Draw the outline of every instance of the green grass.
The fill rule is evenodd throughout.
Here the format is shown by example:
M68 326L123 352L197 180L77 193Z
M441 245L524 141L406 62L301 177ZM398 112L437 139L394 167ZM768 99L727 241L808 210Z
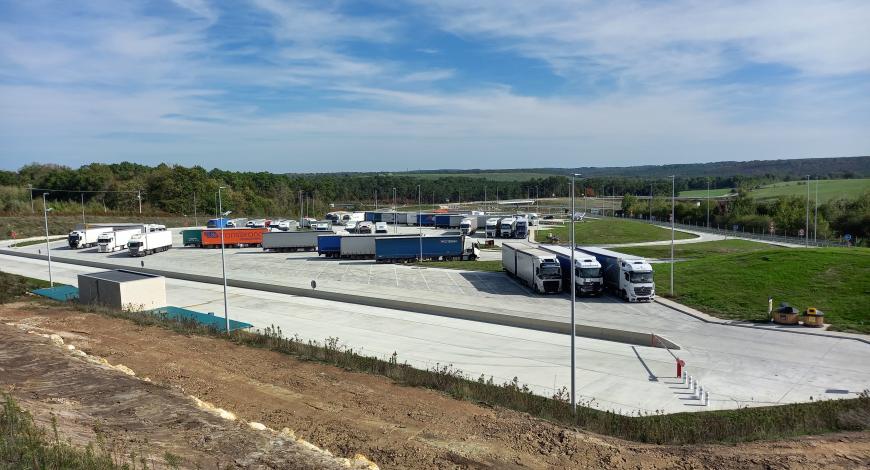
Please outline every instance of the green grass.
M692 190L680 191L678 195L680 197L695 197L704 198L708 196L708 192L705 188L700 190ZM711 188L709 194L711 198L716 197L722 197L732 193L731 188Z
M12 247L22 247L45 243L45 238L41 239L37 239L26 241L15 243L8 246ZM51 242L59 240L66 239L67 238L62 236L60 237L48 237Z
M610 219L590 219L575 223L576 240L578 245L593 244L613 244L671 240L671 231L645 223L628 220ZM559 227L554 227L549 230L536 230L536 241L548 243L547 235L551 233L559 238L561 243L570 243L569 225ZM698 236L676 230L675 239L686 239L694 238Z
M772 246L768 244L742 240L722 240L718 241L679 244L674 244L674 250L675 258L685 259L686 258L699 258L712 255L735 253L740 253L770 249ZM624 247L615 250L620 252L640 256L647 258L670 258L670 244L667 245Z
M500 260L478 260L476 261L425 261L422 263L412 263L412 265L437 268L475 271L498 272L502 272L502 265Z
M363 355L340 345L338 338L330 337L322 343L284 335L280 328L268 328L262 332L235 331L229 336L223 331L205 327L189 321L178 321L158 316L116 311L95 310L105 315L128 320L136 324L162 327L186 335L202 335L231 341L237 344L279 352L299 359L332 365L345 370L384 376L401 385L423 387L443 392L455 398L491 406L500 406L568 426L575 426L588 431L636 441L660 444L685 444L719 442L737 442L851 430L857 431L870 429L870 397L866 392L854 399L821 401L769 407L756 407L733 410L628 416L609 411L602 411L582 403L573 414L565 387L549 398L534 394L516 379L500 384L483 376L472 378L452 366L437 364L429 369L417 369L399 361L397 352L385 359ZM92 307L81 306L83 310L95 311Z
M0 272L0 304L7 303L16 299L35 289L49 287L50 283L47 281L21 276Z
M772 295L775 306L784 301L802 311L809 307L815 307L825 312L825 321L830 324L832 329L870 334L870 249L854 248L798 249L780 248L749 252L709 256L703 259L685 261L675 264L675 300L721 318L738 320L761 321L767 320L767 298ZM657 290L662 293L669 291L669 264L655 264Z
M820 180L818 186L818 194L820 203L843 197L854 199L870 189L870 178L860 179ZM749 195L757 199L770 199L785 196L795 196L806 197L807 191L806 181L792 181L790 182L778 183L750 191ZM810 198L814 201L816 186L815 181L810 181Z

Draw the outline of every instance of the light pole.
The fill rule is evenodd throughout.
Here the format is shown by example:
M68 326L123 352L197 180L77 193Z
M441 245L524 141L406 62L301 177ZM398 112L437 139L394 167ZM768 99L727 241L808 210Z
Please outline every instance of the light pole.
M86 229L85 211L84 200L84 193L81 193L81 199L82 215L83 229Z
M422 206L421 185L417 185L418 187L418 218L419 242L419 257L418 261L422 264L422 255L423 251L422 244Z
M141 194L141 190L137 190L137 196L139 208L139 213L141 216L142 212L142 205Z
M653 183L651 183L650 185L650 189L649 210L649 220L652 221L652 217L653 199Z
M817 231L818 209L818 189L819 181L818 176L816 180L815 191L815 202L814 225L814 244L817 245Z
M43 193L43 199L44 217L46 240L46 245L48 264L50 287L53 287L53 281L50 250L49 235L47 216L48 212L53 209L47 207L46 197L48 193Z
M393 186L393 196L394 217L393 215L394 221L394 233L397 233L397 226L398 228L397 219L398 219L397 212L398 214L397 207L397 200L396 193L397 189Z
M708 185L707 192L707 218L706 223L708 230L710 226L710 180L708 176L707 183L707 187Z
M33 200L33 186L32 184L28 184L29 191L30 195L31 208L31 212L34 213L35 212Z
M575 261L576 240L575 235L575 178L582 175L580 173L572 174L571 191L571 248L570 246L571 255L570 263L571 269L571 303L570 318L571 324L570 328L571 366L571 391L570 395L572 411L576 415L576 350L575 346L576 336L575 308L576 298L576 283L575 276L576 272Z
M195 222L195 226L198 226L197 209L196 197L196 193L194 190L193 195L193 210Z
M221 238L221 258L223 282L223 291L224 301L225 319L226 333L230 335L230 323L228 313L227 281L225 263L225 254L224 231L226 224L226 217L233 211L222 212L222 203L221 190L226 188L221 185L218 189L218 210L220 215L219 219Z
M671 237L670 264L670 294L672 298L674 295L674 250L675 228L675 175L669 176L672 180L672 202L671 225L671 231L672 239Z
M809 214L810 192L810 175L807 175L807 189L806 212L805 235L805 247L808 247L809 223Z

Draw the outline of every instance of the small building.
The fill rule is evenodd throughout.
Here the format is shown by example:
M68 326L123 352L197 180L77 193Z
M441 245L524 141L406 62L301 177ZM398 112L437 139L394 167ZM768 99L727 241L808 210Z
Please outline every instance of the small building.
M111 270L101 272L78 275L79 301L84 304L99 304L110 308L134 311L149 310L166 306L165 277L126 270Z

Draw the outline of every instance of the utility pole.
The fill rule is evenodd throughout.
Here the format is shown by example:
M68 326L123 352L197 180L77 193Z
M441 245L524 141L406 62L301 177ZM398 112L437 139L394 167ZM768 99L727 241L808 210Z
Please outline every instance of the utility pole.
M581 174L572 174L571 187L570 193L571 197L571 247L570 245L571 255L570 263L571 269L571 301L570 318L571 324L569 333L570 335L571 359L571 386L570 395L572 411L576 416L576 346L575 348L576 334L575 307L576 301L576 281L575 252L576 248L575 227L575 178Z
M809 214L810 192L810 175L807 175L807 191L806 208L806 212L805 237L805 247L808 247L809 223Z
M423 251L422 244L422 198L421 185L418 184L418 218L419 242L419 262L422 263L422 255Z
M708 176L707 183L707 219L706 223L708 230L710 226L710 179Z
M82 221L83 229L87 229L85 217L84 195L82 191L81 196L82 217Z
M398 216L397 215L398 213L397 208L397 204L396 199L397 201L396 193L397 189L393 186L393 202L394 210L393 208L394 228L394 233L397 233L398 224L397 223Z
M670 294L672 298L674 295L674 256L675 212L675 175L671 175L672 183L672 202L671 225L672 230L671 231L672 238L671 241L671 245L670 274Z
M142 205L141 194L141 190L137 190L137 196L139 208L139 213L141 216L142 212Z
M33 195L33 186L32 184L28 184L28 186L30 194L31 212L33 213L35 212L34 208Z
M300 212L299 217L299 230L301 230L304 228L303 223L303 192L300 188L299 193L299 208Z
M51 260L50 246L49 237L49 232L47 218L47 213L53 209L47 207L46 197L48 193L43 193L43 200L44 218L46 238L46 245L48 264L49 277L50 283L50 287L53 287L53 280Z
M817 176L816 180L815 191L815 203L814 226L814 243L817 247L817 231L818 209L819 206L818 201L818 192L819 180Z
M222 208L221 190L226 188L221 185L218 189L218 207L219 217L218 221L220 225L221 243L221 258L223 282L224 308L225 312L225 323L227 336L230 334L230 323L228 313L227 281L225 263L225 254L224 231L226 223L226 217L229 215L230 211L223 213Z
M378 208L378 200L377 202L378 192L376 188L374 191L374 202L375 200L374 209L376 212Z
M652 217L653 199L653 183L651 183L650 185L650 189L649 210L649 220L652 221Z
M196 193L194 190L193 195L193 210L195 221L195 226L198 226L197 209L196 197Z
M487 205L488 205L487 196L487 188L485 184L484 189L484 208L485 212L488 208Z

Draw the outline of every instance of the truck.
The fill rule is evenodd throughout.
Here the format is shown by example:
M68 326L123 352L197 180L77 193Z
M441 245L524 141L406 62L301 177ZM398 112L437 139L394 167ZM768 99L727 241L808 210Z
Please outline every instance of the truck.
M499 227L499 236L502 238L513 238L516 228L516 218L512 217L506 217L501 220Z
M486 222L485 229L485 234L487 238L496 238L498 235L501 218L494 217L492 218L488 218Z
M98 252L105 253L113 252L118 249L122 250L126 248L129 241L134 235L143 233L144 229L142 225L136 228L117 230L102 233L98 237L97 243L98 245Z
M340 257L341 239L343 235L333 234L331 235L317 235L317 249L318 255L322 255L328 258Z
M536 293L562 293L562 276L560 263L555 254L544 250L527 246L522 244L508 243L503 243L501 252L503 269L510 275L515 277L531 288Z
M340 250L339 257L344 258L360 259L373 258L375 255L375 239L384 235L366 234L360 234L358 235L346 235L341 237L340 242Z
M575 250L575 280L575 289L576 295L580 296L589 295L600 296L604 290L601 265L594 256L579 250ZM561 265L563 278L562 282L565 290L570 292L571 282L571 266L570 259L571 257L570 248L556 245L540 245L541 249L555 254Z
M375 238L375 260L380 263L412 262L418 259L429 260L476 260L479 256L479 250L475 243L469 248L465 248L465 238L461 235L442 235L440 236L403 236L381 237Z
M84 229L71 231L68 235L68 244L70 248L75 249L86 248L96 246L100 235L111 230L104 228L92 228L88 229Z
M648 301L653 301L655 297L655 289L652 266L643 258L595 247L580 247L579 250L592 256L601 264L604 283L605 287L621 298L629 302Z
M218 229L210 229L202 230L201 246L209 248L220 248L222 243L222 231L223 233L223 247L256 247L261 245L263 241L263 235L270 229L264 228L226 228L222 230Z
M519 239L528 239L528 219L525 217L517 217L516 222L514 234L514 238Z
M202 229L186 229L181 231L183 246L188 247L186 246L201 247L202 245Z
M280 252L295 251L312 251L318 248L318 236L323 236L323 232L307 231L300 231L296 232L270 232L262 234L262 247L264 251L276 251Z
M478 225L478 221L477 217L468 217L464 218L460 224L460 231L462 235L469 236L475 233L477 229Z
M431 226L435 226L435 219L436 215L429 213L419 213L414 215L414 225Z
M173 235L171 231L162 230L152 232L135 234L128 243L128 249L130 256L145 256L149 254L166 251L171 248Z
M232 223L229 219L223 218L218 218L214 219L207 220L206 228L218 228L225 227L223 228L231 227Z

